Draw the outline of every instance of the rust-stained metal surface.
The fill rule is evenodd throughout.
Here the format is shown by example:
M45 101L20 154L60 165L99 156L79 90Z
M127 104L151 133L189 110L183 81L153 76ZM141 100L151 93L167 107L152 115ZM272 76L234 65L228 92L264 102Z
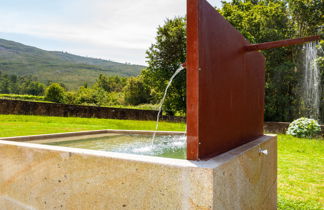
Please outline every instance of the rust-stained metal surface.
M208 158L222 153L251 141L263 135L264 80L265 59L261 53L252 51L247 53L244 49L246 46L250 45L239 32L234 29L206 0L187 0L187 59L186 63L187 69L187 158L190 160L196 160Z
M282 47L294 45L298 44L302 44L306 42L309 42L319 40L321 39L320 36L311 36L309 37L300 38L294 39L284 40L269 42L257 44L253 44L245 47L245 50L248 51L266 50L269 49Z
M265 59L261 53L256 51L286 46L294 45L312 41L320 40L320 36L314 36L302 38L270 42L258 44L251 44L205 0L187 0L187 61L184 65L187 70L187 159L192 160L197 160L209 158L228 151L234 148L254 140L263 135L265 70Z

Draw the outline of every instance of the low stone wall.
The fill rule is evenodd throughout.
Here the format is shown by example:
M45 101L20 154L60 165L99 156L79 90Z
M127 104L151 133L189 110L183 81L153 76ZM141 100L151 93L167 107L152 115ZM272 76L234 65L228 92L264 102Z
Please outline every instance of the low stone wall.
M72 105L52 103L35 102L15 100L0 99L0 114L34 115L50 116L67 117L71 117L94 118L115 119L144 120L151 120L155 121L157 117L158 111L152 110L143 110L133 109L115 108L88 106ZM179 122L185 122L185 117L163 116L160 119L164 121Z
M288 128L290 123L288 122L265 122L264 125L264 129L266 133L271 133L282 134L286 133L286 132ZM324 136L324 125L321 125L321 135Z
M286 133L287 130L290 123L288 122L265 122L264 125L264 129L266 133Z
M12 100L8 100L0 99L0 114L7 114L30 115L57 116L62 117L73 117L96 118L121 119L140 120L156 120L157 112L158 111L148 110L125 109L117 108L98 107L92 106L85 106L71 105L51 103L32 102L26 101Z
M30 115L57 116L60 117L76 117L93 118L116 119L143 120L151 120L155 121L158 113L158 111L150 110L125 109L121 108L111 108L103 107L87 106L71 105L51 103L34 102L15 100L0 99L0 114L7 114ZM285 133L290 123L288 122L264 122L264 129L266 133ZM159 119L163 121L176 122L186 122L186 117L167 116L163 116ZM321 124L322 136L324 136L324 125Z

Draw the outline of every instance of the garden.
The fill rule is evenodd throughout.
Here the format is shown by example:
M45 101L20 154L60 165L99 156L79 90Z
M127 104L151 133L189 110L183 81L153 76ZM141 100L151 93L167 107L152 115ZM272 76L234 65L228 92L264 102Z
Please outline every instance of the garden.
M323 185L324 151L323 132L318 122L324 122L324 50L324 41L320 41L298 46L293 46L269 50L261 52L266 59L265 70L265 88L264 121L269 122L291 122L286 132L278 135L278 200L277 205L279 209L324 209L324 189ZM187 74L179 69L187 61L187 17L176 17L171 19L167 19L164 24L158 27L155 41L146 52L147 64L137 75L130 77L123 75L108 75L104 74L96 75L91 83L86 82L82 85L70 87L62 81L44 81L28 75L18 75L0 72L0 99L79 105L102 107L115 107L162 111L162 115L186 117L187 110ZM219 13L245 37L249 40L251 44L309 36L323 32L322 10L324 2L317 0L312 1L298 0L282 0L268 1L264 0L250 1L234 0L230 2L223 2L222 8L216 8ZM111 129L118 130L165 131L187 131L186 124L162 121L157 125L155 121L145 121L87 118L20 115L0 115L0 137L11 137ZM262 123L259 123L258 131L262 131ZM155 133L152 139L151 148L154 144ZM170 78L174 79L173 83L169 82ZM173 74L178 71L179 75ZM266 150L264 154L268 155Z

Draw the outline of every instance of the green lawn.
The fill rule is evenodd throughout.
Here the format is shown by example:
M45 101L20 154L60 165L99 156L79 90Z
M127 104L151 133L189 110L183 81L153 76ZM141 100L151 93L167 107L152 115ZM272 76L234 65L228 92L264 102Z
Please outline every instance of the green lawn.
M324 209L324 141L320 140L300 139L285 135L279 135L278 139L278 204L280 209L303 209L307 210L316 209Z
M286 135L278 135L278 205L279 209L303 209L307 210L316 209L324 209L324 140L297 139ZM34 116L4 115L0 115L0 137L29 135L66 132L89 130L110 129L148 130L155 130L155 122L149 121L114 120L106 119L72 118ZM161 122L158 130L179 131L185 131L185 123L171 123Z
M120 120L105 119L85 118L78 118L72 117L68 118L60 117L31 116L18 115L0 115L0 137L18 136L31 135L41 134L58 133L80 131L90 130L111 129L138 130L155 130L156 123L152 121L142 121ZM177 123L159 122L159 130L170 131L185 131L185 123Z

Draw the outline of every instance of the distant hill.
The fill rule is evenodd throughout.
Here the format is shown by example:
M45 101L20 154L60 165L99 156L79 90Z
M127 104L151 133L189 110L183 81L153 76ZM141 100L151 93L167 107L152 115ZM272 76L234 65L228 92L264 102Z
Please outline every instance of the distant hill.
M101 59L92 58L79 56L67 53L55 51L48 51L11 41L0 39L0 71L7 74L26 75L31 75L37 77L39 81L46 83L49 81L64 83L69 89L74 89L82 85L86 82L89 84L93 84L100 74L125 76L126 77L138 75L145 66L124 64Z

